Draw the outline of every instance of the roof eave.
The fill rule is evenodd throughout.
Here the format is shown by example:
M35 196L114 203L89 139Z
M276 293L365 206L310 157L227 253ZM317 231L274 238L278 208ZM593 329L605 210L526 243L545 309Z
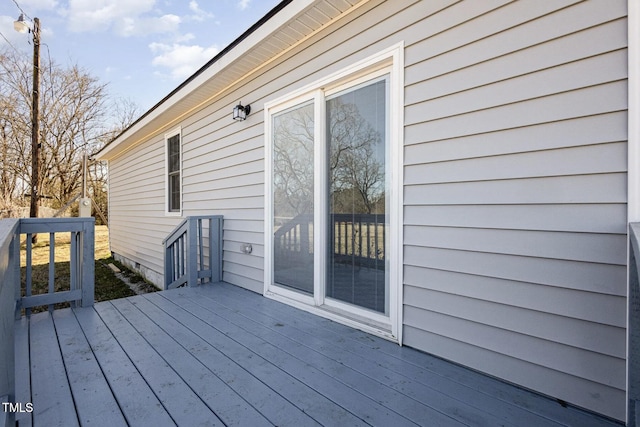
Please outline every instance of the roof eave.
M259 21L257 22L196 72L145 113L137 120L96 153L95 158L99 160L109 160L128 149L135 141L135 136L144 130L149 123L166 113L178 102L191 94L222 70L230 66L271 34L292 20L317 0L283 0Z

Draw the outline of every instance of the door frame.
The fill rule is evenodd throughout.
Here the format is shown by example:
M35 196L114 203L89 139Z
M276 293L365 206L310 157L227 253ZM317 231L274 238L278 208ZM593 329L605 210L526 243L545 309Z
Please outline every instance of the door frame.
M264 107L265 146L264 279L264 296L402 344L403 280L403 230L402 223L403 215L404 77L404 43L400 42L328 76L266 103ZM325 305L325 268L314 268L314 296L303 294L274 285L273 250L273 198L272 193L273 149L272 116L307 101L314 101L315 117L325 117L325 96L341 88L350 87L389 74L389 168L391 193L389 197L389 267L389 316L378 314L369 310L335 300ZM326 266L326 257L321 244L322 234L327 224L327 215L318 207L326 205L326 180L314 179L314 266ZM314 164L315 176L326 173L326 155L325 144L314 144ZM323 120L314 120L314 134L316 140L325 141L325 128Z

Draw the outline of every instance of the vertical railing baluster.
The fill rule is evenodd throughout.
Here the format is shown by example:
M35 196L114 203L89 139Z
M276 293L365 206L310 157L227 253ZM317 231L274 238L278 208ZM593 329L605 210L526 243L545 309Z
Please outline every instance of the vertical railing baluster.
M166 283L168 284L175 280L175 243L174 243L169 246L169 254L170 270L170 274L168 277L171 279Z
M204 251L203 236L203 232L202 219L199 218L197 221L198 248L197 246L199 265L198 270L204 270ZM196 281L199 283L203 283L204 278L200 279L196 276Z
M181 249L181 241L182 237L181 237L176 240L175 249L176 247L176 278L181 276L181 266L182 265L181 260L182 256Z
M11 264L11 273L12 281L17 282L14 292L14 296L17 303L15 309L15 320L21 319L22 315L21 311L22 307L21 300L21 277L20 256L21 250L20 233L19 228L12 239L11 255L10 255L13 260Z
M217 242L214 238L214 228L217 228L217 221L212 218L209 218L209 269L211 273L209 280L209 284L214 282L214 274L218 273L214 271L214 254L217 250Z
M55 293L55 233L51 232L49 235L49 266L48 289L48 293L51 294ZM50 304L48 307L49 312L52 313L54 309L54 305Z
M78 289L78 279L79 275L77 257L77 248L78 244L77 240L79 236L77 232L71 232L70 237L70 290L73 291ZM76 301L71 301L71 307L74 308L76 307Z
M182 256L180 252L180 238L179 238L175 241L174 245L175 257L175 276L174 280L178 278L180 275L180 265L181 265L180 261L180 257Z
M32 233L26 233L26 255L25 278L25 296L29 298L32 294ZM27 308L24 313L28 316L31 314L31 309Z
M176 263L176 254L175 241L170 247L171 252L170 253L171 259L170 257L171 267L171 277L170 275L171 280L168 283L168 284L174 281L175 279L176 274L177 270Z
M172 279L167 283L171 283L174 279L175 281L175 244L171 244L168 248L169 252L168 256L169 266L169 273L168 277Z
M178 250L179 254L178 263L178 277L184 275L184 259L185 255L184 250L184 235L183 235L179 238L178 243Z

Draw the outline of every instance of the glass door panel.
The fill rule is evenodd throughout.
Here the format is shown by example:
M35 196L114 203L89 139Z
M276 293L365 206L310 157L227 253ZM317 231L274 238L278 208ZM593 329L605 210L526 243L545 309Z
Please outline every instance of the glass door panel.
M313 248L314 204L314 111L312 102L289 109L273 116L273 195L274 217L273 230L274 283L292 290L312 295L314 290L314 252Z
M388 200L389 186L387 134L387 106L388 78L382 78L336 94L326 100L326 120L328 173L327 271L326 296L334 299L378 312L388 314L389 308L389 277L387 265L389 217Z

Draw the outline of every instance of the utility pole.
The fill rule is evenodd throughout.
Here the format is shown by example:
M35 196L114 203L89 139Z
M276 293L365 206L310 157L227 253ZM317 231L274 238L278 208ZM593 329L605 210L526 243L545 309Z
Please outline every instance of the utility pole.
M30 217L37 218L39 209L38 207L39 195L38 187L39 179L39 151L40 146L39 141L39 91L40 45L40 22L38 18L34 18L33 23L33 43L34 47L33 58L33 77L32 100L32 133L31 137L32 149L32 170L31 189L30 212Z

